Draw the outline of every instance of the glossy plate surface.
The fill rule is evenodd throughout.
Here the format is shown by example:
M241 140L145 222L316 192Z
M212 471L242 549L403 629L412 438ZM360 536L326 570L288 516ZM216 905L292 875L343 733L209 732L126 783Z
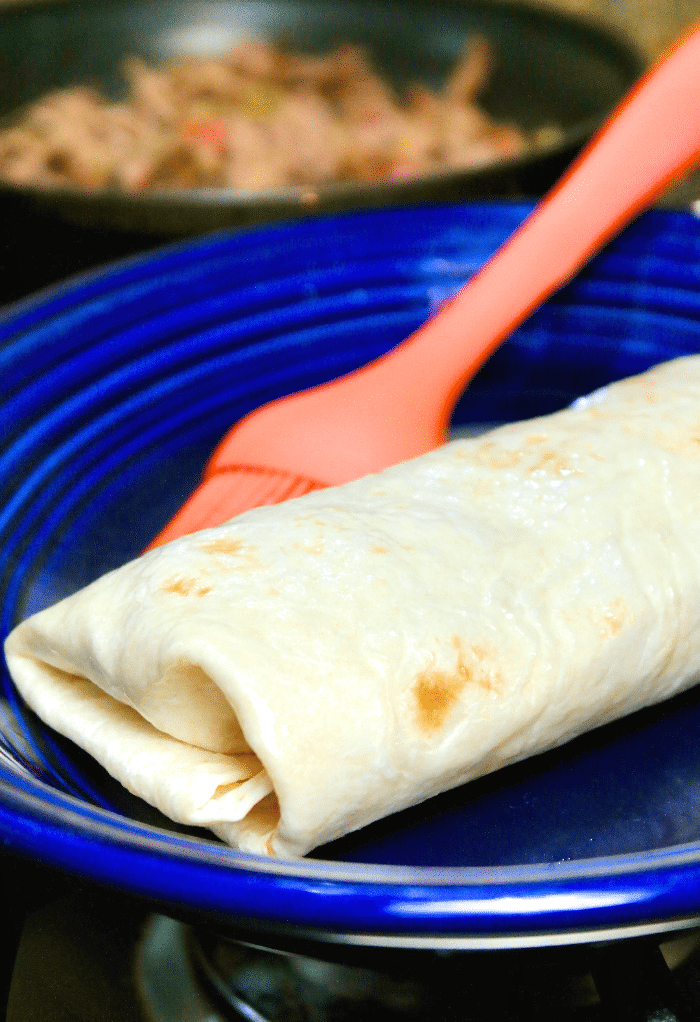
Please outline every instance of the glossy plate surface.
M192 489L209 451L232 422L263 401L325 380L365 362L405 337L479 266L526 214L529 206L505 203L355 213L183 243L66 283L5 311L0 320L0 360L3 400L0 460L0 534L3 638L14 623L137 554ZM23 708L4 672L0 720L0 835L5 847L152 900L174 915L186 914L275 940L291 933L368 944L471 947L586 939L592 932L625 933L687 925L700 916L700 690L592 733L555 752L516 765L367 828L296 863L240 855L199 832L178 830L112 782L87 756L46 730ZM653 212L640 219L577 279L533 317L484 368L460 402L455 423L482 424L552 411L599 386L680 354L700 351L700 223L688 214Z

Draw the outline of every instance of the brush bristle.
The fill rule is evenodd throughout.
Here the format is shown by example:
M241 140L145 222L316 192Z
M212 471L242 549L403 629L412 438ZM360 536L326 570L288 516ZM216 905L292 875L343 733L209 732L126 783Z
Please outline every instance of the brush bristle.
M148 550L190 533L222 524L245 511L259 506L276 504L322 487L318 483L298 476L261 469L239 468L220 472L205 479L170 522L146 548Z

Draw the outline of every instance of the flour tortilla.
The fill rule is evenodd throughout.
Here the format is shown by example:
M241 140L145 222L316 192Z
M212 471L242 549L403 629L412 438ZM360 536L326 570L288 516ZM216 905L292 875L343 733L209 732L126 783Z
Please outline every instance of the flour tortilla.
M123 784L176 821L207 827L239 850L293 857L375 820L685 689L700 678L700 357L688 357L607 388L571 409L462 441L360 481L247 513L219 528L196 533L150 552L19 625L5 643L9 668L22 695L45 721L87 750Z

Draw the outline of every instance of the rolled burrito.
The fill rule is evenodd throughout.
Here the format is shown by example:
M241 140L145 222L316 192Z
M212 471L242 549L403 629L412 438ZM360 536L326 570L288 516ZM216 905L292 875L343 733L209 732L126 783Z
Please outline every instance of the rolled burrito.
M180 823L204 826L243 852L295 857L357 828L685 689L700 677L700 357L687 357L606 388L569 409L460 441L371 477L242 514L224 526L196 533L149 552L20 624L6 640L6 660L20 693L45 722L83 747L126 787Z

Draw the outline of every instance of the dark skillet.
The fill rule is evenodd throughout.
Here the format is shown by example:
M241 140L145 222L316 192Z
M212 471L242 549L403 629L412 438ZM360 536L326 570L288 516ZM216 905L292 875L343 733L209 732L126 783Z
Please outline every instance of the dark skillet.
M257 191L200 188L178 194L147 192L128 196L115 191L45 190L0 186L0 204L86 228L161 239L324 211L403 204L408 202L543 194L592 132L640 74L644 63L634 47L605 28L542 9L487 0L347 0L275 0L251 3L170 0L57 0L53 2L13 5L0 13L0 115L10 116L24 104L53 88L88 81L116 96L122 87L118 65L126 54L136 54L153 63L184 54L218 53L244 38L274 38L301 50L323 51L345 41L365 44L379 69L399 87L418 78L437 86L457 58L466 36L477 34L488 37L498 59L483 104L494 117L531 129L553 123L562 128L562 138L526 156L483 169L439 174L403 183L323 185L310 203L308 187Z

